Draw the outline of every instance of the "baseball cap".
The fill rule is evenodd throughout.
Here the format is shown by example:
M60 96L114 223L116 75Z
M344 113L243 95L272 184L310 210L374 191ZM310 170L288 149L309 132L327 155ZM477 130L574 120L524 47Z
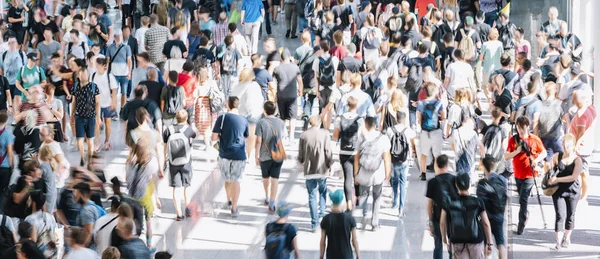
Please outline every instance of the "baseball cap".
M341 204L344 199L344 194L342 190L340 189L337 190L329 193L329 196L331 200L334 205L338 205Z
M280 201L277 206L276 212L279 217L284 217L288 216L292 209L286 202Z
M28 53L27 56L27 58L33 60L33 61L37 61L38 59L37 53L35 53L31 52L33 53Z
M370 2L368 1L363 1L361 4L361 10L365 9L369 4L370 6Z

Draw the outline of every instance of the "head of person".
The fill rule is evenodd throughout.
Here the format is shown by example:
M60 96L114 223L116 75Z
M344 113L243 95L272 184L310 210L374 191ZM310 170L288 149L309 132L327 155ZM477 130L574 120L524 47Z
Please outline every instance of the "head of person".
M175 116L177 124L183 124L187 123L188 117L188 112L184 109L180 109L182 110L177 111Z
M488 35L488 39L491 41L494 41L499 39L499 33L498 29L494 27L494 28L491 29Z
M133 219L133 210L131 206L129 204L125 202L121 202L121 203L118 209L118 214L120 218L129 218Z
M32 52L27 54L27 62L28 66L34 66L36 65L38 60L37 53Z
M353 57L356 53L356 45L352 43L350 43L347 48L348 56L352 56ZM367 64L369 62L368 60Z
M74 18L72 25L72 30L81 31L83 28L83 18L81 15L81 19L76 19ZM74 42L73 40L72 42Z
M233 37L231 35L227 35L224 39L224 42L227 47L232 46L233 44Z
M531 94L537 94L539 90L541 82L541 74L536 72L531 75L530 81L527 85L527 89L530 95Z
M426 94L428 99L434 98L437 96L439 89L439 87L435 84L431 82L425 82L423 86L425 88Z
M106 58L100 57L99 56L96 60L96 67L97 71L101 74L105 74L104 73L107 69L107 62Z
M116 229L119 236L124 239L127 240L131 239L135 224L131 218L122 218L124 219L120 219L117 225Z
M289 63L291 60L292 56L289 50L290 49L285 48L284 47L282 52L281 50L281 62L284 63Z
M573 91L572 102L578 109L581 109L590 104L590 96L586 94L583 90L580 89Z
M36 243L31 240L24 240L15 245L16 246L15 250L17 257L15 258L20 259L44 259L45 257L43 253L38 248Z
M566 154L562 157L564 157L568 155L575 154L576 152L576 147L577 141L574 135L569 133L570 134L566 134L563 138L562 145L564 154Z
M86 237L85 231L81 227L73 226L69 228L68 243L69 243L71 247L76 246L84 246Z
M511 64L512 60L511 56L507 53L503 53L500 58L500 62L503 67L509 67Z
M493 76L491 81L490 88L491 91L496 91L497 93L501 93L501 91L503 91L505 84L505 80L503 75L499 74Z
M444 16L445 20L447 20L449 22L454 22L454 12L450 9L446 9L445 13L444 11Z
M240 99L238 97L234 96L230 96L228 100L228 105L229 109L237 109L239 107L240 103Z
M465 26L468 30L469 29L473 26L474 22L474 20L472 16L466 16L465 21Z
M306 30L302 32L301 36L301 40L302 44L310 44L311 40L311 36L309 31Z
M19 45L16 37L17 36L12 33L9 33L8 36L8 40L7 40L10 52L11 51L15 51L18 47L18 45Z
M272 116L276 114L277 108L275 103L271 101L266 101L263 105L264 114L267 116Z
M262 56L260 54L256 53L254 54L252 54L251 59L253 68L260 68L262 65Z
M44 38L44 40L52 40L53 35L52 28L48 27L47 26L44 30L43 34Z
M341 207L345 200L344 195L344 191L340 189L338 189L332 192L329 192L329 197L334 207Z
M150 18L147 16L143 16L140 18L141 24L143 27L147 27L150 23Z
M444 43L444 45L448 46L452 46L452 45L454 41L454 36L450 31L442 36L442 39Z
M98 4L94 6L95 12L100 15L104 14L106 11L106 5L104 4Z
M147 87L144 85L139 85L134 88L134 97L137 99L145 99L147 95Z
M89 81L89 72L87 68L85 67L81 67L78 72L78 77L80 81L82 86L88 83Z
M6 121L7 122L9 117L7 111L3 110L1 111L0 112L0 127L4 127L6 125Z
M154 259L170 259L172 258L172 254L169 254L171 253L164 251L160 251L162 252L157 252L155 255Z
M548 15L549 21L553 22L554 21L558 19L559 13L558 8L554 6L553 6L549 8Z
M177 71L169 71L168 75L169 83L169 84L173 86L177 85L179 74L178 75Z
M424 55L428 54L430 49L430 44L426 42L425 42L418 44L418 50L419 54Z
M499 12L499 19L501 23L505 25L508 24L509 20L509 15L504 12Z
M79 34L80 32L73 27L73 28L70 32L70 42L74 44L72 45L79 45Z
M498 107L493 107L495 108L492 108L491 112L490 112L493 119L494 120L499 120L501 118L502 114L502 110Z
M455 184L459 192L468 192L470 185L470 177L468 173L458 173L455 178Z
M557 92L557 84L554 82L548 82L546 83L545 84L545 92L548 99L552 99L556 98Z
M276 47L275 39L271 37L268 37L264 39L263 44L263 48L266 53L272 53L277 50Z
M530 121L526 116L522 116L518 118L517 119L515 123L517 130L518 133L520 137L528 137L529 135L529 131Z
M178 39L180 38L180 34L179 33L180 27L176 26L174 26L174 27L170 29L170 33L173 39Z
M482 24L485 20L485 12L481 10L479 10L476 14L475 19L477 24Z
M30 97L28 101L28 102L33 103L38 103L43 100L43 92L42 88L38 85L35 85L28 89L29 93L30 93Z
M144 52L136 54L136 60L138 65L143 67L145 68L149 64L150 60L149 54L147 52Z
M464 53L460 48L459 50L458 48L454 50L454 55L456 59L460 61L464 61Z
M350 78L350 83L352 87L352 88L357 89L362 85L362 77L361 75L357 73L353 73Z
M314 115L309 118L309 124L311 127L312 128L319 128L321 125L322 121L319 115Z
M252 68L245 68L240 72L239 79L240 83L247 83L251 82L255 79L255 75ZM249 87L248 85L247 87Z
M319 46L320 44L320 49L325 53L329 52L330 48L330 42L328 40L324 39L325 40L320 40Z
M471 103L470 96L470 90L467 88L460 88L455 91L455 103L459 104L464 103Z
M61 67L63 64L63 60L62 56L58 53L53 53L51 56L51 65L54 67Z
M30 200L32 204L32 209L36 211L42 211L45 204L46 199L46 195L43 192L39 191L35 191L30 194Z
M89 16L89 23L92 25L96 25L98 22L98 14L94 12L90 12L92 13L89 13L88 18Z
M205 83L209 81L209 73L208 68L204 67L202 67L198 72L197 78L200 85L204 85Z
M40 148L39 153L39 160L43 162L49 162L52 167L53 171L59 169L57 160L55 159L55 155L56 155L52 149L49 145L45 145Z
M343 42L343 32L340 30L338 30L334 32L333 37L334 42L336 46L341 45Z
M560 23L559 35L563 37L567 37L569 34L569 32L568 23L563 21Z
M495 167L495 161L493 157L489 156L485 156L482 160L481 163L483 167L484 171L484 172L486 175L486 176L493 172L493 171Z
M435 158L434 169L436 173L437 174L446 172L448 169L448 165L449 159L448 161L448 156L444 154L441 155Z
M377 121L375 117L370 117L370 116L365 118L365 127L367 130L368 131L372 131L376 129L376 127Z
M159 18L160 17L156 14L151 14L149 18L150 25L151 24L158 24Z
M33 236L34 238L34 229L32 225L28 222L26 221L22 221L24 222L20 222L18 226L17 233L21 239L32 239Z
M287 203L283 201L280 201L277 206L276 211L276 213L280 219L287 219L292 210L292 207Z
M117 248L113 246L109 246L103 251L101 255L101 259L119 259L121 258L121 254L120 252Z
M79 203L83 205L87 203L89 201L91 194L91 189L88 183L84 182L79 182L81 183L78 183L73 186L74 196L75 200Z

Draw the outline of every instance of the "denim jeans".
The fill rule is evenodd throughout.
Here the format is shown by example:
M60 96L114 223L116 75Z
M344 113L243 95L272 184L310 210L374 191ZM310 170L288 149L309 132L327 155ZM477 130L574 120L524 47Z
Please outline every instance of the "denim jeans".
M379 226L379 213L381 205L381 199L380 199L382 191L382 184L377 184L372 186L373 203L372 210L372 215L371 226ZM367 217L369 211L368 206L368 199L370 194L371 194L370 190L371 186L366 186L360 185L359 190L360 188L360 193L359 206L361 206L363 211L363 217Z
M528 200L531 192L534 185L534 178L519 179L515 178L517 188L519 195L519 203L520 207L519 212L519 217L518 230L524 229L526 222L528 218Z
M433 221L432 224L433 224L434 232L434 246L433 259L443 259L443 251L444 245L442 241L442 237L440 227L440 222L438 221ZM452 258L452 254L450 249L448 252L450 258Z
M308 22L307 18L302 17L298 17L298 32L301 33L305 30L303 29L308 29Z
M326 178L319 178L315 179L306 179L306 186L309 196L309 206L311 218L311 228L316 228L319 224L319 218L325 215L326 206L326 202L327 188ZM317 201L319 206L319 209L317 209Z
M117 83L120 87L121 91L120 89L121 94L127 96L128 98L131 92L131 84L130 80L127 79L126 76L115 76Z
M316 95L311 94L307 94L300 100L302 100L303 112L303 117L302 117L306 126L305 127L305 131L307 127L309 119L312 114L313 107L315 99L316 99Z
M408 162L392 163L392 171L391 184L393 192L393 206L398 205L398 209L401 211L403 209L406 196L406 181L408 169ZM398 195L400 196L398 201Z
M272 34L271 25L270 18L271 20L270 14L267 12L264 17L264 23L267 35L271 35ZM267 1L263 1L263 5L265 8L265 10L268 9L268 3ZM260 31L260 37L262 37L262 28Z

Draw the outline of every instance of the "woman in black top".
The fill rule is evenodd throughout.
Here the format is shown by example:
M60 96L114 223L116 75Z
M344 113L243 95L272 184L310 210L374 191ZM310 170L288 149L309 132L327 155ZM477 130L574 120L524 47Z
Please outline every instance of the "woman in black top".
M556 249L565 248L570 245L570 238L574 224L576 207L581 195L581 187L579 177L582 171L582 160L576 154L575 149L576 143L575 136L568 134L563 138L563 145L564 153L558 153L553 156L552 163L559 168L558 174L548 180L548 184L558 184L558 190L552 195L556 216L555 228L556 240Z

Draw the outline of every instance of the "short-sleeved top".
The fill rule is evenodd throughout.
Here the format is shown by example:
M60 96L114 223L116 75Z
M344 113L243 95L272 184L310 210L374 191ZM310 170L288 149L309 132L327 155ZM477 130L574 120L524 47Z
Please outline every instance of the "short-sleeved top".
M286 243L287 251L292 251L294 250L293 241L297 234L297 230L295 226L289 223L281 224L280 224L276 222L271 222L266 225L265 230L265 236L270 236L268 235L272 233L283 232L284 230L286 237Z
M470 36L472 40L474 45L482 41L481 40L479 33L478 35L478 31L473 28L469 30L465 29L463 29L466 36ZM455 41L460 43L461 40L462 42L463 36L460 29L457 29L455 32Z
M105 46L106 44L106 40L104 40L99 32L97 32L96 28L99 27L102 34L108 35L109 30L107 26L104 24L98 23L95 25L91 25L90 23L90 30L89 38L94 44L98 44L101 46Z
M242 4L242 9L240 10L245 11L244 22L249 23L259 21L262 15L260 11L264 9L264 6L261 0L244 0Z
M46 70L49 66L51 61L51 56L56 52L60 50L61 50L61 45L57 41L53 41L48 45L47 46L45 42L41 42L37 45L37 49L39 52L41 57L40 66L42 68Z
M233 48L235 58L234 56L234 59L237 63L238 62L243 58L240 52L232 46L228 46L225 48ZM223 66L221 66L221 73L232 73L233 75L237 75L238 72L237 71L238 69L236 64L236 66L235 71L230 72L226 72L223 70ZM218 55L218 59L221 64L222 64L223 60L223 54L225 50L224 48L221 53ZM267 60L267 68L269 64Z
M201 47L199 47L199 48L195 50L193 58L193 60L196 60L198 58L204 56L212 65L215 61L216 63L216 58L211 50Z
M269 89L268 83L272 82L273 80L272 76L270 75L266 69L258 68L253 68L253 69L255 76L255 80L253 81L257 82L263 91L268 91Z
M141 85L145 85L148 91L147 98L157 103L160 103L160 96L163 86L159 85L161 84L155 81L147 80L139 83Z
M10 18L19 19L22 17L24 10L22 7L15 7L11 5L11 6L8 12L8 17ZM23 22L21 21L22 22L17 22L11 23L11 29L14 31L19 31L23 29Z
M358 139L355 145L355 149L359 152L363 152L362 147L368 143L376 141L377 150L378 154L369 154L369 156L376 157L383 159L383 154L390 151L391 145L390 139L385 135L382 134L378 131L371 131L366 133L363 135L359 134ZM377 170L373 172L367 171L361 167L359 173L356 178L360 183L362 185L368 186L380 184L384 183L385 177L385 164L382 159L382 162Z
M437 112L439 116L444 108L442 103L438 100L424 100L422 101L418 101L417 107L417 111L421 113L422 113L425 111L425 107L429 104L435 102L440 102L439 107Z
M584 127L585 131L581 138L577 141L576 151L578 155L591 155L594 149L595 145L595 135L596 113L595 109L591 105L580 116L578 112L573 118L570 124L569 133L577 135L577 127Z
M118 87L117 82L113 74L105 72L102 76L97 72L96 72L90 76L90 80L96 85L99 90L100 96L100 108L106 108L110 106L112 101L111 91L116 91L117 87Z
M165 102L164 106L165 108L162 114L163 118L166 119L171 119L175 117L175 114L168 114L166 108L170 101L168 98L169 98L168 93L168 89L171 87L176 87L179 94L176 96L182 97L181 103L183 104L184 101L183 98L185 96L185 92L183 87L179 86L166 86L168 87L163 87L161 91L160 100Z
M41 83L40 79L42 80L46 80L46 76L44 70L36 65L35 64L33 68L29 68L28 66L23 66L20 71L16 76L17 81L21 83L21 86L26 90L35 85L39 85ZM22 97L24 101L27 100L27 99L23 93Z
M76 225L82 227L89 224L95 224L96 220L98 220L99 216L98 209L94 206L92 201L88 201L88 203L82 206L81 210L80 210L76 219Z
M467 196L460 195L457 200L463 203L467 203L470 205L476 205L475 209L469 205L469 209L473 209L476 211L469 210L469 213L473 213L478 218L481 213L486 211L484 202L481 198L472 196ZM477 220L479 231L476 233L478 234L476 238L472 240L466 241L468 240L457 240L450 237L450 242L461 244L461 243L478 244L484 242L483 224L481 220ZM452 218L450 214L448 217L448 225L452 224Z
M272 64L270 63L273 62L279 62L274 65L279 64L280 61L281 63L281 57L278 51L274 51L272 52L267 54L265 70L266 69L268 70Z
M514 174L516 179L523 179L532 178L532 172L529 158L525 152L521 152L514 157L512 162L514 169ZM534 158L536 157L545 150L544 146L541 140L536 136L531 134L526 138L521 138L521 142L522 141L526 142L531 151L531 157ZM510 137L508 143L507 152L511 152L515 151L518 145L514 137Z
M153 125L156 126L156 122L162 119L162 114L159 108L155 102L149 99L139 100L141 99L136 99L131 101L127 102L120 112L120 118L127 121L127 130L129 131L138 127L139 125L135 118L135 111L141 107L145 108L148 112L152 121Z
M10 166L10 162L8 158L7 149L8 145L13 145L15 139L12 130L5 127L5 128L0 130L1 134L0 135L0 152L1 156L0 157L5 157L0 165L0 168L9 168Z
M182 54L185 52L187 52L187 48L182 40L168 40L168 41L164 43L164 48L163 46L162 54L166 56L167 59L171 59L171 52L172 48L176 47L180 49Z
M170 132L169 127L166 127L162 135L164 143L167 143L168 140L171 135L179 131L185 126L181 124L175 124L171 126L173 126L174 132ZM183 132L184 135L189 139L192 139L196 137L196 133L195 132L191 126L188 126ZM191 140L190 140L189 144L192 145Z
M298 89L297 81L297 77L300 75L300 71L297 65L290 63L282 63L274 70L273 75L276 79L278 83L277 88L277 95L278 99L293 99L297 97Z
M170 19L170 23L171 27L172 28L176 26L182 26L187 27L187 24L178 24L180 20L177 16L181 13L182 17L181 16L181 21L187 21L191 19L190 11L186 8L182 8L180 9L177 7L173 7L169 9L168 14L168 18Z
M38 211L33 213L25 218L25 221L29 223L33 226L35 226L37 233L41 233L45 231L49 231L51 235L54 235L57 226L56 222L54 218L50 213L43 211Z
M502 42L497 40L487 41L487 42L483 43L482 47L481 52L484 56L483 67L483 72L487 73L491 73L491 72L501 68L500 59L504 49Z
M10 85L15 85L17 80L17 76L20 72L21 68L27 64L27 58L25 53L20 50L12 52L9 50L0 55L0 67L2 67L4 75L7 78Z
M59 203L57 209L61 210L65 217L69 225L75 226L77 220L78 214L81 209L81 204L75 201L73 191L68 189L64 189L60 195Z
M337 114L342 114L349 111L348 109L347 101L349 97L355 97L358 101L357 109L356 113L361 117L370 116L375 116L375 111L373 102L370 95L359 89L353 89L346 93L342 95L339 101L342 105L338 105L336 109Z
M434 201L433 216L433 221L439 221L440 218L443 201L446 198L444 193L442 190L442 184L446 188L450 188L454 191L457 192L455 185L455 176L450 173L444 173L438 175L431 179L427 182L427 186L426 197Z
M458 89L468 87L470 87L470 80L474 80L474 73L473 69L469 63L458 61L449 65L446 71L446 78L450 78L450 82L447 89L450 97L454 99L454 92Z
M122 44L118 46L114 43L107 48L107 58L109 58L111 63L111 73L116 76L126 76L129 71L127 65L127 59L132 57L132 52L130 46ZM119 51L118 50L119 48L123 48Z
M287 135L284 124L282 120L278 118L270 116L260 119L256 125L256 136L261 138L261 142L260 153L259 157L260 161L265 161L272 160L270 149L271 149L270 145L275 137L276 135L281 139Z
M324 53L326 54L323 54L314 60L312 66L313 71L319 73L319 67L320 59L328 60L331 55L328 53ZM338 58L334 55L332 59L333 67L336 71L340 63Z
M430 67L435 73L436 69L435 64L435 60L429 55L428 55L424 57L417 57L410 59L406 62L405 61L405 65L409 67L413 64L416 63L420 64L423 68L423 69L426 67Z
M219 116L216 121L212 132L215 133L220 134L219 141L219 157L232 160L247 160L245 143L245 139L249 136L248 122L246 118L236 114L230 113L226 113L226 114Z
M69 253L65 255L64 259L79 259L84 258L95 259L100 258L98 254L93 250L88 248L81 247L77 249L72 249Z
M364 71L362 61L361 61L356 58L352 56L346 56L339 62L339 66L337 67L337 71L343 72L347 70L348 70L353 73L358 73L362 71Z
M356 229L356 221L350 212L332 212L332 213L325 215L321 221L320 226L327 236L327 248L326 253L328 259L350 259L354 258L351 244L352 230Z
M83 86L80 85L75 88L72 94L76 99L75 114L76 116L88 118L95 118L97 114L96 113L96 106L95 97L100 94L98 86L92 86L93 83L88 83L87 85Z
M6 110L7 108L7 102L6 104L7 98L6 91L10 90L10 86L6 77L2 76L0 76L0 110Z

